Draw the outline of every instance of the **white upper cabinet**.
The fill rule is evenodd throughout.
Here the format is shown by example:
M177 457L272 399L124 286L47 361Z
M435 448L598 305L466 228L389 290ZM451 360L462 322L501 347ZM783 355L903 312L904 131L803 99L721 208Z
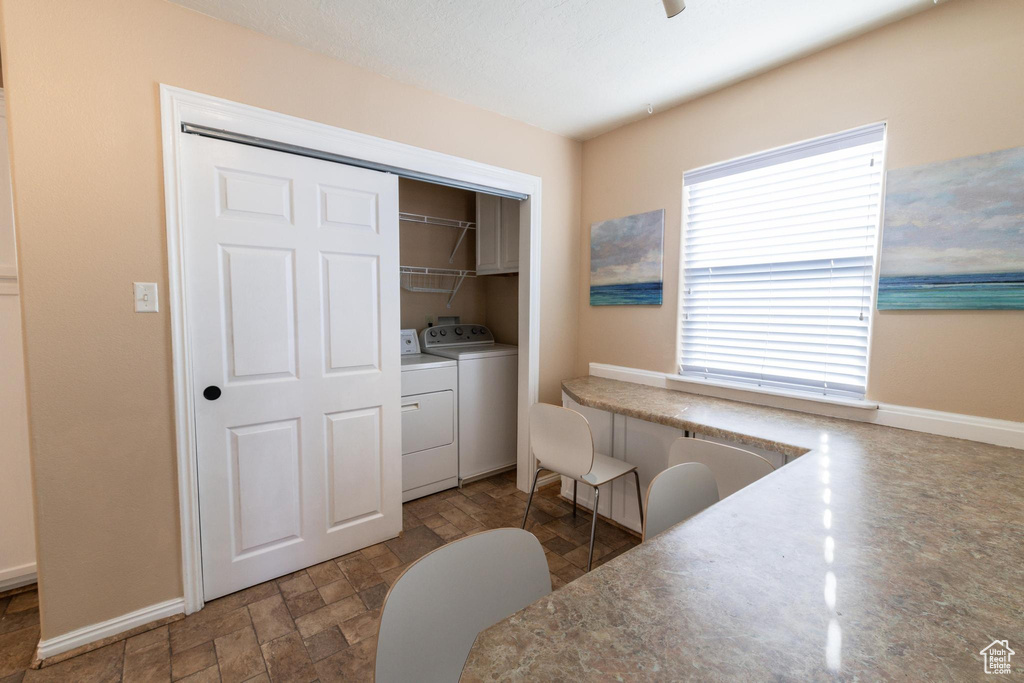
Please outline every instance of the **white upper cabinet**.
M476 270L479 275L506 273L516 273L519 269L519 201L512 199L477 193L476 197L477 227L476 233L477 266Z

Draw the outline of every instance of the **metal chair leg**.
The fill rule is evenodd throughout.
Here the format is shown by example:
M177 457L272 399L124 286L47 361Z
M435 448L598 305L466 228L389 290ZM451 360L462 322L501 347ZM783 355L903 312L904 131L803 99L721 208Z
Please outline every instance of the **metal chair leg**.
M590 539L590 543L587 572L591 571L592 564L595 538L596 528L596 523L598 515L599 491L599 487L594 487L594 503L592 513L592 525Z
M641 487L640 484L638 471L634 469L633 473L635 477L637 493L638 507L640 522L641 532L642 534L644 523L644 518Z
M536 468L532 486L530 492L521 528L524 529L526 524L529 511L539 475L542 468L538 465Z
M577 485L578 483L575 479L573 482L573 517L575 518L577 514Z

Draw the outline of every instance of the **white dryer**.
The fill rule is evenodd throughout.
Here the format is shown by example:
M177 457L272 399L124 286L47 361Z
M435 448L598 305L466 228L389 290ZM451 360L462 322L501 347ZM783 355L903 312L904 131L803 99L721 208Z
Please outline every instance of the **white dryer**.
M518 362L518 346L497 344L487 326L468 324L451 324L426 328L419 334L423 353L455 360L458 364L458 437L460 482L480 478L515 466L517 458Z
M402 458L403 502L458 486L458 372L457 361L420 353L416 330L402 330L401 380L402 390Z

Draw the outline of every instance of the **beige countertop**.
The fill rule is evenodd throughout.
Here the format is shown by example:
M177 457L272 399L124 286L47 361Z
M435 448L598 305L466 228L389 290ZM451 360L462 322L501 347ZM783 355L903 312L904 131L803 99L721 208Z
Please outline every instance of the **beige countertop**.
M1024 451L961 440L707 397L595 377L563 381L563 390L580 404L710 435L720 436L802 457L647 543L620 556L480 634L466 664L462 680L540 680L911 679L960 680L985 678L980 651L995 639L1009 639L1015 674L1024 673Z

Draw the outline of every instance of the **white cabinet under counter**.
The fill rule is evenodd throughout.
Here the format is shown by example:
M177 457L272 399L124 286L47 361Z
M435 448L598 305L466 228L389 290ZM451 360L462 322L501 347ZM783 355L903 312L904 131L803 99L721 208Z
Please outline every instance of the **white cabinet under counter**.
M563 390L562 405L582 414L590 424L596 451L637 466L640 479L641 490L645 493L652 479L669 466L669 454L672 443L685 435L684 430L578 404ZM641 529L637 508L636 487L631 477L623 477L602 488L599 514L639 533ZM744 448L764 456L777 468L786 463L786 457L780 453L694 433L688 435ZM594 490L588 486L578 486L578 503L591 510ZM561 477L561 496L572 501L573 491L573 479Z

